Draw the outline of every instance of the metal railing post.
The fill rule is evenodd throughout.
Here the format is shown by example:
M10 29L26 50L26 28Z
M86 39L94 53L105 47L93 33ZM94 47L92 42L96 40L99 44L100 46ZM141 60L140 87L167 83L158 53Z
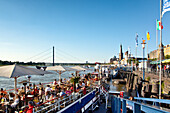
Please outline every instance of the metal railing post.
M114 113L117 113L117 106L118 108L117 104L118 106L117 101L117 97L115 97L114 100Z
M141 113L141 106L139 104L135 103L134 104L133 112L136 113Z
M122 103L122 111L123 109L122 113L126 113L126 100L123 100Z
M107 108L108 98L108 94L106 92L106 110Z
M114 113L114 97L112 95L111 100L111 109L113 113Z
M121 102L120 98L117 98L117 107L118 105L117 109L117 113L121 113Z
M60 110L60 97L58 100L58 110Z

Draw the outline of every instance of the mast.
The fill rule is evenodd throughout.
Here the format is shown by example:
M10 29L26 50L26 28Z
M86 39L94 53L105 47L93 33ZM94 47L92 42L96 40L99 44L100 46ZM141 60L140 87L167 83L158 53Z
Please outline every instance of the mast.
M53 67L54 65L54 45L53 47Z

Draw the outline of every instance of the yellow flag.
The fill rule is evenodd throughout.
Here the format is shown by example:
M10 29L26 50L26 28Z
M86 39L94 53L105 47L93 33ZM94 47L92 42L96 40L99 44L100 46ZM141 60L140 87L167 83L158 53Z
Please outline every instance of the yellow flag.
M148 31L147 36L147 40L150 40L150 35Z

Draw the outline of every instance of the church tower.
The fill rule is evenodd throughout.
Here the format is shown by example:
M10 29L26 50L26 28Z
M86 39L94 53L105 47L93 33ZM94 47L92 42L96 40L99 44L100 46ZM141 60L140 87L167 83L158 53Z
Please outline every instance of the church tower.
M121 43L120 47L119 58L119 60L122 60L123 58L122 45Z

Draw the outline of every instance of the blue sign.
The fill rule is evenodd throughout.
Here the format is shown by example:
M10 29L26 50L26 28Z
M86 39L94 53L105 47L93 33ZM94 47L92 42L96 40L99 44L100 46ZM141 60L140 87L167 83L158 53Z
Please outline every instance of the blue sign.
M170 0L163 0L163 4L162 17L164 13L168 11L170 11Z

